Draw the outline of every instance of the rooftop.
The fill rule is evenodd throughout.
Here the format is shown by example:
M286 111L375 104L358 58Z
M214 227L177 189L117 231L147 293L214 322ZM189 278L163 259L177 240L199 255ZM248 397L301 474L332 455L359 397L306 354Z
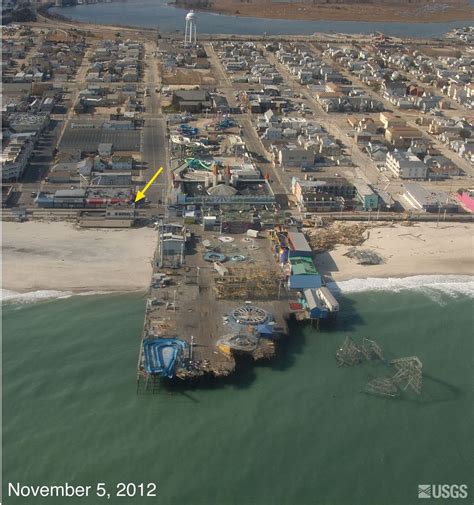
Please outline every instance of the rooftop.
M313 261L311 258L307 257L295 256L297 257L290 257L289 261L291 265L293 275L317 275L318 273Z

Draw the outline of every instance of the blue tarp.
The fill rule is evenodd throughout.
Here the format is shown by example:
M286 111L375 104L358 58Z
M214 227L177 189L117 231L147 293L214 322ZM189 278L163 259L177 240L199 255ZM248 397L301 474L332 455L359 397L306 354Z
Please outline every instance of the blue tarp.
M262 325L257 325L257 332L263 336L268 338L272 336L273 334L273 325L269 324L260 324Z

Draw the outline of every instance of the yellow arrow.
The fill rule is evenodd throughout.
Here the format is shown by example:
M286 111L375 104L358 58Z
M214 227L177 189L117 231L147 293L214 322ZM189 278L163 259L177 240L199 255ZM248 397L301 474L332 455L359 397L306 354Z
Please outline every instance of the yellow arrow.
M135 202L136 203L142 199L145 198L145 194L147 190L151 185L154 181L160 174L163 170L163 167L160 167L157 171L152 177L143 189L142 191L139 190L136 195L134 203Z

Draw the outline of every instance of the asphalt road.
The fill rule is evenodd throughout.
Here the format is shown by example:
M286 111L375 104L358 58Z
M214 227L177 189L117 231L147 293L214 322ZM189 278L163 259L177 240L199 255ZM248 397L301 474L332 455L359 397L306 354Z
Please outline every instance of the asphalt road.
M163 165L164 171L147 190L146 197L149 202L149 208L156 209L164 199L171 179L170 169L167 153L166 122L162 113L161 100L161 94L154 89L161 89L161 76L159 70L159 62L155 56L156 42L146 42L145 53L147 55L144 81L150 95L144 98L145 110L144 117L145 121L142 134L141 151L143 164L147 167L142 171L141 176L143 183L140 187L140 190L159 168Z
M272 188L278 203L284 208L288 208L288 200L287 196L290 191L283 182L279 170L274 167L269 154L265 148L252 124L252 116L249 114L242 114L235 118L241 125L243 132L243 139L249 152L253 155L254 161L263 174L269 174ZM210 43L205 43L204 46L210 61L214 76L218 83L217 89L225 95L230 105L234 107L238 106L235 94L235 89L222 64L214 49Z

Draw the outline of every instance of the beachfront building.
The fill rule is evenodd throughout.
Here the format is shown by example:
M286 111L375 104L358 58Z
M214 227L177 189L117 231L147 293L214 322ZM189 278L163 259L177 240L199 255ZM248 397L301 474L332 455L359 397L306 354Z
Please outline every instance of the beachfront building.
M336 211L346 207L350 204L356 196L356 189L354 185L342 177L327 177L316 180L302 180L292 177L292 192L295 197L299 209L303 211L310 212Z
M416 156L408 152L395 149L393 152L388 152L386 158L385 164L387 169L394 173L398 177L402 179L425 179L427 175L427 166Z
M16 181L23 175L29 159L33 150L33 144L30 140L18 138L15 138L3 149L0 162L1 166L2 181Z
M356 196L359 201L362 205L364 210L373 210L378 208L379 204L379 198L377 194L371 189L371 187L362 180L357 180L353 182L357 192Z
M470 213L474 213L474 189L469 189L471 190L463 191L457 195L457 199L465 210Z
M289 266L288 289L320 288L322 284L321 281L321 276L317 270L311 257L304 256L294 256L289 258Z
M412 208L426 212L446 212L451 213L459 211L459 205L457 201L452 198L449 194L443 191L429 191L422 187L419 183L412 182L408 182L403 184L404 190L404 199L409 203Z
M311 258L312 254L312 250L305 237L303 233L299 232L287 232L287 245L289 252L289 257L307 257Z

